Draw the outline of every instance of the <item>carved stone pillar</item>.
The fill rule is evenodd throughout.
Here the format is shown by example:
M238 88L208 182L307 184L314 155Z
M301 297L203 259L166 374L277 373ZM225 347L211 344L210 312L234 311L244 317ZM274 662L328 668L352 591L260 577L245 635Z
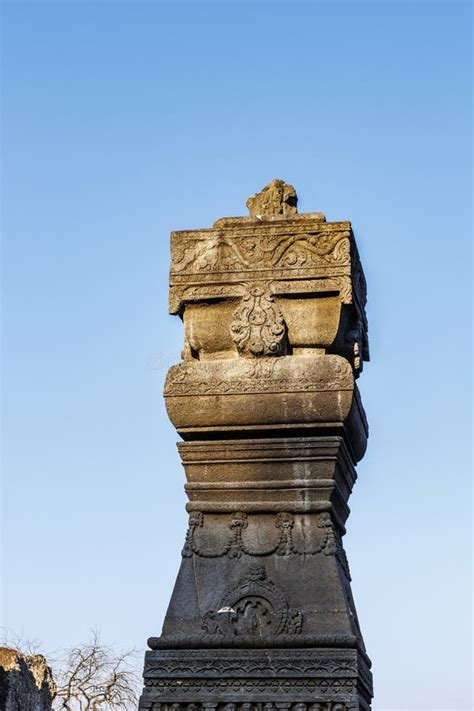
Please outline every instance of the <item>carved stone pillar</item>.
M368 356L365 281L350 222L327 223L322 213L297 214L295 189L277 180L247 202L251 216L219 219L211 229L176 232L171 237L170 312L182 317L186 339L181 362L170 369L164 389L168 415L184 441L177 446L186 472L189 520L180 569L160 636L149 640L140 710L201 711L206 708L246 711L344 711L371 708L372 679L350 587L350 572L342 541L349 510L347 503L356 478L355 465L365 453L368 429L356 381Z

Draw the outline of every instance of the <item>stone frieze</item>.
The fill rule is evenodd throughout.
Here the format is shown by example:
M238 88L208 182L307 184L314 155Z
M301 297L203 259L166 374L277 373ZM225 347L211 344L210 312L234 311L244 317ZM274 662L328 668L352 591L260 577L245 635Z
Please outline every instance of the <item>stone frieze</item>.
M350 229L329 229L325 227L314 232L301 232L298 225L296 230L291 231L287 228L280 234L265 233L265 239L259 239L259 230L252 230L253 234L215 230L195 232L176 232L172 234L171 277L178 275L195 275L203 273L215 273L256 271L261 272L281 269L285 270L350 266Z
M246 513L236 512L229 517L228 524L229 534L227 540L222 541L220 548L202 542L203 533L199 534L200 530L205 531L205 516L200 512L191 512L182 557L190 557L194 554L199 557L210 558L225 556L240 558L243 554L250 556L263 557L275 554L279 556L300 555L315 555L322 552L326 555L338 554L340 544L329 513L323 512L315 517L315 523L311 528L311 543L307 545L302 538L296 545L294 539L293 530L295 526L295 515L283 511L272 518L275 531L274 541L269 544L255 544L255 533ZM244 532L250 527L249 536ZM215 526L215 521L213 521L209 526Z
M287 357L252 359L233 359L217 361L207 361L204 365L197 361L185 361L170 368L166 379L164 391L165 397L176 397L190 395L236 394L306 392L345 390L353 391L354 381L351 368L347 360L337 355L307 357L303 356L296 358Z

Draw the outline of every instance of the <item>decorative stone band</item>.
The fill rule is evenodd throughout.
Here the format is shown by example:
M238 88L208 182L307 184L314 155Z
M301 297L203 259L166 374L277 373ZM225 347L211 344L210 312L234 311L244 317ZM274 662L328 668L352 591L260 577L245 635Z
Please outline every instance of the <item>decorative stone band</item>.
M187 702L195 702L224 711L350 711L366 710L372 693L372 677L368 657L354 649L293 649L288 650L280 649L268 649L263 652L257 649L235 650L160 650L147 653L144 673L146 688L139 708L167 711L163 705L168 704L168 711L179 711L170 704L180 705L181 711L197 711L186 706ZM160 709L153 704L163 703Z
M312 703L296 702L291 703L285 702L259 702L253 703L236 701L232 702L217 703L211 702L184 703L168 702L153 702L144 698L138 709L151 709L151 711L360 711L360 706L358 702L352 703L344 703L328 701Z
M250 227L237 230L216 229L174 232L171 236L171 279L180 276L190 277L195 275L229 273L233 275L244 272L266 272L317 269L321 270L320 276L326 276L328 269L351 265L351 232L350 223L318 223L311 225L311 219L306 224L300 220L293 223L289 221L280 226L274 225L270 227L264 223L255 223Z
M288 652L282 649L250 650L243 652L224 650L218 656L214 650L161 650L157 652L146 652L144 676L158 678L164 676L171 678L187 675L191 678L200 675L265 677L276 674L280 676L301 676L308 675L320 677L331 677L346 676L350 678L361 676L361 671L365 672L364 677L367 684L371 682L368 658L355 650L335 649L319 649L312 650L295 648Z
M290 698L297 693L308 695L320 694L326 696L335 697L356 692L356 680L340 678L319 680L315 679L305 679L296 683L284 678L260 679L240 679L238 681L214 679L210 680L198 679L191 680L187 679L180 680L166 679L145 680L145 688L151 688L160 694L191 695L199 691L227 694L232 693L237 694L245 692L280 694ZM337 703L343 703L342 699Z
M351 368L346 359L336 355L292 356L258 358L234 358L212 361L189 360L171 367L166 378L164 392L165 398L195 395L225 395L321 392L330 391L354 391L354 380Z
M226 556L240 558L243 554L258 557L265 557L275 554L280 556L301 555L315 555L322 552L326 555L336 555L342 547L339 537L336 533L329 514L323 513L307 520L300 516L296 518L296 528L300 541L296 544L294 540L295 516L286 512L281 512L272 518L275 531L275 539L269 543L256 545L254 541L259 539L254 534L262 529L261 521L252 523L252 518L241 512L236 512L226 519L229 532L226 541L225 532L221 531L215 517L208 523L209 531L206 541L206 517L200 512L190 513L185 543L182 553L182 557L190 557L194 554L199 557L210 558ZM211 535L213 540L209 540Z
M330 647L356 649L361 653L366 654L359 637L354 634L337 633L333 634L303 634L297 635L281 634L271 639L236 637L220 637L203 633L195 636L189 634L153 637L148 638L147 644L152 650L171 649L197 649L210 650L214 648L225 649L257 649L279 648L283 649L290 648L323 648Z
M226 282L195 284L178 284L170 287L170 313L174 314L179 313L184 303L242 298L254 282L266 284L270 295L288 296L307 295L315 295L333 293L339 294L341 303L348 305L354 303L354 289L352 285L350 275L342 275L325 278L305 278L300 276L291 278L283 273L281 280L273 276L262 281L262 275L258 273L250 276L246 274L243 279L236 282ZM358 293L358 302L361 306L363 302L363 295ZM365 316L361 319L365 324Z
M202 558L215 558L227 556L231 558L240 558L244 555L261 558L273 555L282 556L313 556L321 553L325 555L336 555L343 571L350 583L351 578L348 560L342 544L341 535L335 531L329 513L323 513L314 517L296 517L289 513L282 512L272 517L276 533L274 541L255 545L255 532L262 532L261 518L254 522L244 512L236 512L226 519L229 532L227 539L221 530L225 524L218 521L224 517L213 517L206 528L206 517L200 512L192 512L189 517L188 528L182 553L183 558L195 556ZM296 521L297 543L293 538ZM245 530L249 529L247 538Z

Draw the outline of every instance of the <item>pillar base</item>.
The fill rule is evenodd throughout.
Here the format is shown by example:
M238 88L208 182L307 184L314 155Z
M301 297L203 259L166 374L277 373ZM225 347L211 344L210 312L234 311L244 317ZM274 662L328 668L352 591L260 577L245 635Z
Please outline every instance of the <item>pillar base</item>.
M242 711L273 711L291 709L295 711L354 711L370 709L370 700L372 696L372 677L366 655L355 649L329 647L325 648L263 649L221 649L155 650L147 652L144 673L145 687L140 702L139 711L199 711L204 708L231 711L239 704Z

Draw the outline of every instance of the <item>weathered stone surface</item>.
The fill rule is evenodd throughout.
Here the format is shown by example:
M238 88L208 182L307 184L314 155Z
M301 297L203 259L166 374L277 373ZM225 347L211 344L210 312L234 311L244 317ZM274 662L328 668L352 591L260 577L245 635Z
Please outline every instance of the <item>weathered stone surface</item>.
M39 655L26 656L13 649L5 648L0 648L0 710L5 711L50 711L56 693L56 689L51 672L43 656Z
M356 458L360 459L364 455L368 433L367 423L350 365L346 359L336 355L254 359L238 358L202 362L196 360L186 361L170 369L165 386L165 402L170 419L183 438L221 432L223 437L231 430L268 432L283 428L290 430L331 428L348 432Z
M248 201L250 217L217 219L212 229L174 232L171 239L170 310L183 318L185 339L181 362L169 369L164 392L168 415L184 441L178 445L186 476L189 520L178 576L160 637L150 637L145 669L145 686L139 708L160 711L164 705L175 711L206 709L256 711L290 708L295 711L344 711L369 708L372 695L371 673L351 592L349 567L343 546L349 499L356 477L355 466L366 450L368 427L356 381L369 354L365 311L366 285L350 222L327 223L322 213L296 214L296 192L281 181L275 181Z
M352 711L369 708L364 703L354 702L357 685L369 695L372 683L372 678L366 656L355 650L327 646L316 651L307 648L273 649L163 650L147 653L145 665L145 689L142 701L142 708L163 711L163 702L153 702L157 697L170 698L184 710L191 708L189 702L198 694L203 700L200 704L191 703L194 711L206 708L221 711L235 711L237 697L243 711L250 711L255 708L255 698L260 699L258 709L262 711L292 710L297 711ZM241 686L237 696L234 689ZM220 702L215 701L217 695Z
M369 356L366 314L366 284L350 222L326 223L321 215L304 214L269 223L239 218L219 220L212 229L174 232L171 237L170 311L182 315L185 328L185 344L183 355L185 359L211 360L238 356L309 355L339 354L350 361L356 378Z
M297 203L298 199L294 187L279 179L274 179L264 189L248 199L246 203L251 217L259 219L266 219L283 215L292 215L297 213Z
M342 533L349 513L347 502L356 478L356 473L349 447L342 436L309 436L300 437L224 440L191 441L178 444L187 479L185 487L189 500L187 507L188 512L229 513L271 513L277 515L283 512L291 518L296 514L308 514L329 510ZM249 519L249 533L274 540L274 527L267 516L260 520L267 528L255 531ZM304 519L306 531L311 530L311 520ZM257 540L252 549L262 549ZM213 526L218 527L218 523L214 521Z

